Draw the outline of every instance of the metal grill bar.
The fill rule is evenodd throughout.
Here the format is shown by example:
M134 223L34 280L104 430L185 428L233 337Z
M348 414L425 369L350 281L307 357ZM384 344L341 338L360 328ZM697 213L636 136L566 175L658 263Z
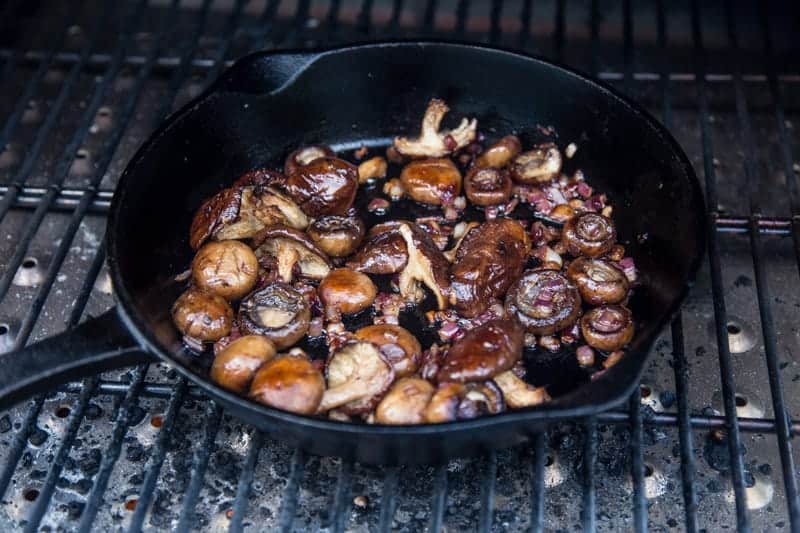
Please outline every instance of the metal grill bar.
M496 452L492 451L487 456L484 461L485 471L482 477L481 490L481 507L478 527L478 531L486 533L490 532L492 527L494 513L495 499L495 482L497 475L497 457Z
M295 519L299 488L304 471L305 463L305 454L300 448L296 448L292 457L289 474L279 515L278 527L281 532L287 533L291 531Z
M538 533L543 531L544 521L544 471L546 459L545 435L541 433L535 436L533 440L533 458L531 482L531 508L530 527L531 531Z
M447 474L447 464L442 464L436 468L433 486L433 494L430 517L428 529L429 533L439 533L442 529L443 521L447 498L448 483Z
M392 520L397 506L397 496L396 496L398 481L398 471L397 467L388 467L385 471L381 494L381 504L378 531L383 532L387 532L391 531Z
M353 462L346 460L341 460L339 466L336 485L331 503L330 516L331 523L328 527L335 533L342 533L345 529L346 514L345 510L351 497L351 493Z
M229 532L234 533L243 531L243 521L248 505L248 500L252 487L255 467L258 457L260 451L263 446L264 435L259 431L254 431L250 441L245 462L242 467L242 471L237 488L232 515L229 527Z
M582 464L583 490L581 517L582 526L584 531L596 531L596 497L595 474L595 465L597 457L597 423L596 418L592 417L587 419L584 425L584 440Z

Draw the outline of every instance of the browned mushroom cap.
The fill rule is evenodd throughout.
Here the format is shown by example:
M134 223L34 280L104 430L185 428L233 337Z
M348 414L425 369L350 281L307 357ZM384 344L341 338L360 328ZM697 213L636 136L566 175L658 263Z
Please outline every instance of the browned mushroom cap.
M440 383L436 391L425 409L423 416L426 423L438 423L475 418L483 415L496 414L504 410L504 403L502 394L498 387L491 380L484 383Z
M249 171L242 175L232 186L233 188L240 187L262 187L274 185L280 186L285 180L285 176L278 172L263 168Z
M352 205L357 191L358 183L358 172L355 166L341 159L333 157L325 157L316 159L288 174L284 187L289 195L308 216L315 217L332 214L339 215L344 215Z
M505 306L508 313L512 316L516 316L529 333L541 335L550 335L573 324L580 314L581 302L577 287L557 271L551 270L536 270L527 272L509 290L506 299Z
M239 328L245 333L264 336L271 340L278 350L290 347L302 338L308 330L310 318L309 304L301 294L290 286L277 282L251 294L241 302L238 315Z
M222 297L194 288L189 288L177 299L172 308L172 316L174 324L181 333L187 337L205 342L216 341L228 334L231 330L233 318L233 311L227 301Z
M562 232L562 242L568 253L574 256L584 255L590 257L597 257L609 251L616 242L616 230L613 223L609 218L596 213L586 212L574 217L565 223Z
M475 166L469 171L464 179L464 187L467 198L472 204L483 206L503 204L509 201L512 190L512 183L507 171L491 167L479 167Z
M521 144L518 138L513 135L509 135L502 138L493 144L477 157L475 161L475 166L482 167L503 168L516 156L521 152Z
M207 243L198 251L192 262L192 277L195 283L199 288L218 295L228 300L236 300L241 298L252 290L257 280L258 268L258 261L252 250L246 245L238 241L224 241Z
M322 281L319 286L318 293L320 299L325 306L329 317L333 318L341 314L347 315L357 313L371 306L377 293L377 288L367 275L345 268L333 269Z
M634 326L631 311L624 307L619 305L606 305L589 310L580 320L581 331L587 343L594 348L606 351L613 351L622 348L632 340L634 333Z
M365 233L364 223L358 217L348 217L333 215L319 217L309 227L307 232L311 239L330 257L345 257L349 255L360 245Z
M212 380L227 389L239 393L244 393L249 387L257 370L267 361L276 355L275 345L265 337L257 335L246 335L233 341L215 357L210 370L210 376Z
M339 407L348 414L357 414L371 411L391 385L395 376L391 365L381 354L377 346L368 342L359 341L348 343L338 350L329 361L327 367L327 380L328 386L318 410L322 412Z
M264 229L254 237L253 242L256 247L255 255L260 258L266 255L274 257L277 261L279 276L286 283L291 283L296 266L298 275L312 279L322 279L330 272L331 264L326 254L311 241L306 234L289 227L280 225L274 225Z
M422 348L416 337L403 327L391 324L378 324L364 327L356 331L355 335L357 339L373 343L378 346L381 353L390 363L394 369L396 377L404 377L414 374L417 370L420 364Z
M484 381L513 367L522 355L524 336L524 329L514 319L495 319L487 322L467 332L465 336L453 344L448 351L436 377L438 382L467 382Z
M304 354L286 354L274 358L266 363L257 371L250 388L249 397L257 402L286 411L306 415L316 413L325 389L324 377Z
M550 396L544 387L535 387L527 383L518 377L513 371L510 370L494 376L493 380L501 390L506 403L509 407L514 409L535 406L550 400Z
M404 167L399 176L404 189L411 198L418 202L433 205L450 204L461 193L462 176L455 164L450 159L443 158L439 159L426 159L413 161Z
M487 222L470 231L459 247L450 273L451 285L451 303L464 317L474 317L485 311L492 303L494 299L503 297L511 284L518 279L523 270L530 246L529 237L523 226L514 220L503 218Z
M396 229L395 225L380 224L373 227L368 234L367 239L358 251L347 261L346 266L354 270L371 274L392 274L400 272L406 267L408 260L408 254L405 240Z
M580 257L571 262L567 270L567 277L576 284L584 301L592 305L597 305L620 302L626 298L629 286L629 282L624 272L610 261Z
M284 167L284 172L287 176L316 160L325 157L335 157L335 153L327 145L312 145L303 147L290 153L285 162Z
M443 157L467 145L475 139L477 128L477 121L464 118L456 129L439 132L441 121L449 109L443 100L432 99L429 103L422 121L420 136L416 140L403 137L398 137L394 139L393 145L397 152L408 157Z
M424 422L423 414L435 391L434 386L424 379L407 377L397 381L378 405L375 411L375 419L377 423L393 425L402 425L419 424Z
M550 181L557 177L561 171L562 161L561 153L553 143L546 143L535 147L534 149L521 153L514 158L511 163L510 168L512 178L516 181L523 184L540 183L545 183Z

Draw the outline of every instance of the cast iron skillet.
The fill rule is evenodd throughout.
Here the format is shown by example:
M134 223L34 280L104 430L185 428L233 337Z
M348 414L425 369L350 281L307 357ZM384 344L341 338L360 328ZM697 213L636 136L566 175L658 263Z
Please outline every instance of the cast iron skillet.
M131 160L117 187L108 224L108 260L118 305L112 310L65 333L4 357L0 370L0 407L5 407L31 394L50 392L59 383L88 374L158 358L171 365L240 418L269 433L318 454L341 456L371 463L410 463L433 462L522 442L554 420L595 414L625 400L636 386L655 338L676 312L695 275L704 245L704 208L699 185L691 167L675 140L646 112L611 89L563 67L517 53L473 45L438 42L389 42L352 46L318 52L255 53L240 60L209 89L162 125ZM591 185L609 195L621 240L636 261L642 282L630 304L638 321L637 334L623 360L600 377L537 408L441 425L390 427L351 424L300 416L267 408L219 388L207 378L207 361L184 350L168 313L181 288L172 278L189 266L192 254L187 242L191 217L201 202L247 170L264 165L279 167L288 151L308 143L327 143L339 148L384 145L391 136L417 131L426 103L433 95L445 99L455 116L475 116L488 136L517 132L525 147L541 137L541 126L555 126L562 146L573 140L580 146L570 165L585 170Z

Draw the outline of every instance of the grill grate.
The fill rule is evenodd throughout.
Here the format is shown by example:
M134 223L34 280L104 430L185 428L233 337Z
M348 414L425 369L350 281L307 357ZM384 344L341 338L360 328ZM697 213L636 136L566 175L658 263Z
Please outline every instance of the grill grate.
M556 427L527 446L433 467L374 468L335 459L311 457L275 442L231 418L186 381L160 365L148 365L88 378L16 407L0 418L0 521L28 530L193 529L419 529L646 530L800 529L800 512L792 436L800 429L800 365L794 318L800 303L796 288L800 256L798 133L800 69L796 60L797 13L785 5L683 2L642 2L554 1L274 0L132 0L121 4L87 0L78 6L9 0L0 3L0 224L0 343L2 353L67 327L112 305L105 268L104 221L116 179L135 148L165 115L194 95L237 56L254 49L300 47L394 37L448 37L524 48L588 70L645 104L673 130L704 178L709 218L709 262L684 309L661 339L642 388L624 408ZM734 339L751 342L741 354Z

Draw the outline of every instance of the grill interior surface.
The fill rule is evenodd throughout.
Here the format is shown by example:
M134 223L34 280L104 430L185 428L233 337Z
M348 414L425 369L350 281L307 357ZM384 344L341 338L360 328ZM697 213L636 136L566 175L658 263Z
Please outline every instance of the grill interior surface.
M306 455L267 438L229 416L165 366L156 364L112 372L60 388L0 414L0 524L31 530L281 529L286 530L573 530L775 530L800 528L800 507L792 436L800 427L800 282L800 133L799 16L789 3L623 1L309 0L302 1L154 0L59 2L0 0L0 354L60 331L112 306L113 297L104 264L105 217L116 181L129 158L162 118L197 94L235 58L251 50L318 46L396 37L452 38L524 49L593 73L647 107L673 131L704 182L710 225L708 256L682 314L661 337L640 389L625 408L553 428L529 445L434 467L380 468Z

